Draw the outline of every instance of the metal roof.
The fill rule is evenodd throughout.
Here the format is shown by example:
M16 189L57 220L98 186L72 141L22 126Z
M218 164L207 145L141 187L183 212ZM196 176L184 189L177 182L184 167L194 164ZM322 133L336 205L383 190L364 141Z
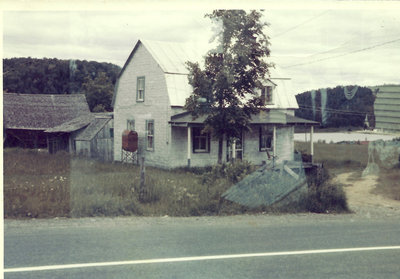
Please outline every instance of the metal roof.
M45 94L29 94L7 93L3 93L3 102L4 126L9 129L45 130L60 125L77 117L91 115L84 94L61 94L57 95Z
M198 53L196 45L187 43L182 43L168 42L156 41L140 40L153 57L157 62L161 68L165 73L174 74L189 74L188 70L185 63L189 61L194 62L199 62L202 58L202 54Z
M190 84L188 82L188 77L187 75L165 74L165 78L171 107L172 106L184 106L186 100L190 95L192 92L192 88Z
M233 202L252 208L264 205L269 206L281 202L300 189L305 186L307 182L305 177L305 173L301 161L293 161L285 165L281 165L271 168L264 166L249 175L222 194L222 197ZM293 168L289 167L291 164Z
M269 124L292 125L298 125L315 126L320 124L314 121L304 119L287 114L280 111L274 110L270 110L268 111L262 111L258 114L252 115L251 122L252 125L265 125ZM181 126L185 127L190 126L203 125L203 124L207 117L207 115L203 115L198 117L199 118L194 119L190 112L185 112L172 116L169 122L173 126Z
M198 49L204 49L193 44L187 43L179 43L155 41L143 40L138 40L136 44L119 75L120 77L131 60L134 55L136 50L141 43L152 56L164 72L171 107L172 106L184 106L186 100L192 93L192 87L188 84L188 80L187 76L189 72L186 66L187 61L198 62L201 66L204 60L205 53L199 53ZM291 79L286 76L279 67L269 68L270 74L270 81L277 85L273 93L273 104L266 105L267 108L285 108L297 109L298 105L295 96L291 83ZM115 95L113 99L113 105L115 100Z

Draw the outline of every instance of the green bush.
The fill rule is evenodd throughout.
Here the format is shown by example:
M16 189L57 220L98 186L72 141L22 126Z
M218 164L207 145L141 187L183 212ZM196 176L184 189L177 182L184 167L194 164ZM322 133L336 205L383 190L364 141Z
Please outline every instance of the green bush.
M210 170L202 174L201 178L202 184L209 184L214 182L219 179L223 178L228 180L230 184L234 184L238 182L244 178L244 177L252 172L257 168L248 161L244 160L236 160L235 162L231 162L227 164L217 165L213 166Z
M322 168L319 170L315 169L307 175L308 187L308 194L304 198L304 205L307 211L318 213L341 212L348 212L349 210L345 193L342 186L340 185L330 183L329 180L330 176L326 168Z

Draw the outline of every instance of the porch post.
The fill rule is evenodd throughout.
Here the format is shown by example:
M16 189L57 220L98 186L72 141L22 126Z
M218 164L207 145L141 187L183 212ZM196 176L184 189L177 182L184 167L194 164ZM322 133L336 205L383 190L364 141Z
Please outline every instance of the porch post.
M192 127L188 126L187 133L187 140L188 138L187 145L188 149L187 150L187 157L188 167L190 167L191 155L191 128Z
M313 136L314 128L315 127L311 126L310 133L310 137L311 153L310 151L311 159L311 163L313 163L314 148L313 141Z
M273 155L275 159L276 156L276 127L274 124L273 129Z
M234 139L232 143L232 158L234 162L236 158L236 139Z

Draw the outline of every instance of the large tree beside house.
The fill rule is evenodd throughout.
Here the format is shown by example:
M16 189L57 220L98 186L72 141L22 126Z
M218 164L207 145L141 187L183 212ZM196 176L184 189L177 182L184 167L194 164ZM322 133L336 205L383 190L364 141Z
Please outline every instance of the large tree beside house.
M222 26L214 38L218 41L217 48L209 52L205 58L204 68L201 68L198 62L188 62L189 76L189 83L193 88L193 94L186 100L185 109L190 112L194 118L205 116L203 133L210 133L218 142L218 163L222 163L224 137L231 139L239 139L244 131L249 130L252 115L257 114L265 104L265 90L261 96L257 93L257 89L263 89L262 83L269 74L268 70L272 65L267 63L265 59L270 55L269 44L269 38L264 34L263 30L267 23L261 21L262 14L258 11L228 10L216 10L206 16Z

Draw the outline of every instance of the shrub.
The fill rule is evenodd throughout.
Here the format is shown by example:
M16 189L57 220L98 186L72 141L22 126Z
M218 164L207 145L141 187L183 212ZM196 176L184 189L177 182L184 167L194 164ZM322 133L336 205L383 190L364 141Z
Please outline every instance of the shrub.
M229 184L234 184L242 180L245 176L249 174L255 170L255 166L248 161L244 160L236 160L235 162L231 162L227 164L217 165L213 166L210 170L204 173L201 180L203 184L207 184L212 183L221 178L225 178L231 183Z
M234 184L242 180L245 176L249 174L255 170L255 168L249 161L243 160L242 161L238 160L231 163L227 164L225 170L225 174L227 179L233 184Z
M308 190L308 194L304 198L304 206L308 211L318 213L341 212L348 212L349 210L345 193L342 186L343 185L333 184L329 181L330 176L326 168L322 168L319 170L315 169L310 173L308 174L307 179L309 187Z

